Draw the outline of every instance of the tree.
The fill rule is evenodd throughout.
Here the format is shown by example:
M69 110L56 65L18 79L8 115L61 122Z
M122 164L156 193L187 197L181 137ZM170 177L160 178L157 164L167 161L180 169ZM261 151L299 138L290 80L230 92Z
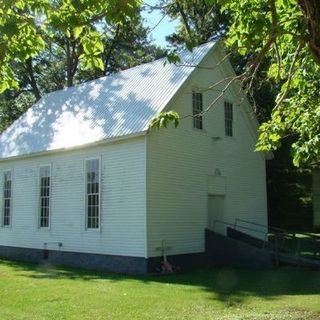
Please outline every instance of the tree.
M41 55L46 48L46 44L50 43L51 49L56 50L59 46L66 56L67 74L67 85L71 86L79 63L84 69L98 68L103 70L104 66L101 56L104 50L102 38L101 24L120 26L134 16L140 5L140 0L124 1L66 0L17 0L15 1L0 1L0 44L1 48L0 61L0 93L10 88L18 88L19 84L15 76L13 65L16 62L24 64L29 71L30 81L36 99L40 99L40 93L34 80L33 69L34 65L33 60Z
M175 47L179 47L186 44L190 47L199 45L213 39L217 39L225 33L228 23L228 13L221 13L220 5L215 3L210 4L208 1L204 0L168 0L170 1L162 0L159 5L165 15L166 13L170 18L178 20L179 22L176 32L171 35L167 36L167 40Z
M280 91L276 98L270 120L262 124L260 128L260 135L257 150L263 151L274 150L280 146L282 141L290 137L292 142L291 147L293 161L296 166L303 165L318 165L320 152L319 141L320 126L319 83L320 49L320 3L315 0L305 0L301 1L291 0L246 0L242 1L228 0L210 0L210 3L218 3L222 5L222 10L230 14L232 24L226 36L226 41L228 45L238 51L241 55L250 56L244 75L247 80L248 88L252 84L264 60L270 61L270 65L263 80L274 81L278 86Z
M319 165L319 134L320 128L319 83L318 76L320 61L320 3L316 0L205 0L199 4L221 7L222 13L230 17L231 25L226 37L227 45L235 49L242 55L249 57L243 76L243 81L249 91L260 68L266 59L271 63L265 76L265 80L273 80L280 89L270 120L260 126L260 136L257 149L263 151L274 150L280 146L282 141L289 136L294 139L291 148L295 165ZM13 87L18 88L18 82L15 76L13 64L17 62L25 63L29 73L29 80L36 98L40 98L34 79L34 60L45 50L47 37L58 43L61 36L67 57L67 73L68 85L72 84L76 67L80 64L83 69L98 68L104 70L103 56L104 48L100 24L120 26L132 17L141 4L141 0L122 1L70 0L16 0L16 1L0 1L0 43L2 50L0 56L0 92ZM188 7L188 1L177 1L175 6L170 9L180 13L185 23L185 29L192 40L189 21L183 17Z
M151 60L163 54L163 51L152 45L148 39L148 28L144 27L140 12L139 1L127 12L110 17L110 11L119 8L120 2L107 1L109 6L104 3L99 7L96 1L61 1L15 1L15 5L8 7L6 3L0 3L0 10L11 13L12 17L0 17L0 39L8 41L5 50L0 58L0 70L7 70L6 77L0 80L0 87L4 93L0 94L0 132L4 129L46 93L89 80ZM19 30L27 26L28 33L34 32L33 37L38 39L38 49L36 50L28 37L24 37ZM15 47L17 39L26 46L22 51L21 46ZM65 5L70 5L71 2L74 6L67 14ZM79 13L85 16L79 19ZM28 21L22 20L27 15ZM56 21L60 15L62 20Z

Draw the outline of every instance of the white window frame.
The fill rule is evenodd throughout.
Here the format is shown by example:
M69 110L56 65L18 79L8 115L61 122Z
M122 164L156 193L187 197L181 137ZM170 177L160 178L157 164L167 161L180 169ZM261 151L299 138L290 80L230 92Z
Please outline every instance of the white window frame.
M39 183L38 184L38 195L39 193L38 200L38 228L42 230L50 230L51 226L51 212L52 192L52 164L50 163L48 164L44 164L39 166L39 172L38 170L39 175L38 179ZM49 167L50 169L50 174L49 179L50 177L49 192L49 196L48 219L48 226L41 226L41 198L42 200L41 191L41 187L42 189L41 182L41 168L45 168L43 167Z
M1 222L1 226L5 228L11 228L12 226L12 212L13 204L12 206L13 198L13 170L11 169L7 169L2 172L2 207ZM5 188L4 187L5 177L4 177L6 173L7 173L10 172L11 178L10 194L10 198L5 198L4 195ZM8 225L4 224L5 206L5 201L6 199L10 199L9 215L9 219L10 223Z
M203 99L204 101L203 93L199 91L195 90L193 90L192 93L192 116L193 114L192 121L193 129L204 131L204 119L203 115L199 116L195 116L195 115L200 113L203 112ZM199 108L195 108L195 101L197 100L196 95L198 95L198 93L201 97L201 109ZM197 126L200 122L201 124L201 128L200 128Z
M85 212L85 230L90 231L96 232L96 231L100 232L101 230L101 161L102 157L101 156L97 156L95 157L91 157L84 159L84 190L85 200L84 202L85 206L84 210ZM88 203L87 182L87 161L91 161L93 160L97 160L99 165L98 167L99 169L98 184L99 182L98 202L98 228L96 228L88 227Z
M234 137L234 104L232 102L228 101L224 101L224 132L225 136L230 138ZM232 109L231 115L232 113L232 117L231 119L226 117L226 107L227 105L231 105L231 111ZM227 121L231 121L231 128L229 127L227 127ZM227 134L228 129L229 130L231 130L231 135Z

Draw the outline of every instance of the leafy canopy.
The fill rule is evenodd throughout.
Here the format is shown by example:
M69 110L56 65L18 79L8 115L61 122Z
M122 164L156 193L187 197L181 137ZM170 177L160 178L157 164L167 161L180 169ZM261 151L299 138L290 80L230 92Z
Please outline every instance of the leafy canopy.
M0 3L0 93L10 88L18 87L18 82L14 75L13 62L24 62L31 58L39 56L44 50L49 39L55 37L58 31L64 38L75 40L79 39L82 51L79 60L84 68L96 68L103 69L104 67L101 57L104 48L102 38L103 34L99 29L99 23L103 21L112 24L122 24L129 18L134 15L141 4L141 0L109 0L103 1L87 0L3 0Z
M296 1L295 0L207 0L211 3L220 3L223 12L228 12L232 23L226 37L227 45L238 51L241 55L250 57L246 76L253 80L264 59L269 61L269 68L265 74L264 81L275 81L279 89L274 108L271 115L271 119L261 125L257 150L262 151L276 150L280 145L282 140L288 137L294 140L291 148L295 166L306 165L319 165L320 147L319 142L320 126L319 71L320 57L316 45L320 34L315 32L314 25L319 27L319 15L310 16L310 12L320 13L320 2L313 0ZM251 79L248 83L252 83Z
M248 60L244 76L248 78L247 85L251 86L264 60L268 60L268 69L263 80L276 82L279 92L270 120L261 125L257 150L264 151L275 150L287 136L294 139L292 150L294 164L298 166L305 164L318 165L320 152L319 142L320 122L319 85L320 45L320 4L317 0L202 0L208 5L221 7L221 14L229 17L231 23L225 38L227 45L236 50ZM45 49L47 40L54 37L58 32L73 43L77 40L81 48L79 60L83 68L105 68L101 56L104 50L104 45L99 23L103 22L114 25L126 23L141 5L142 0L109 0L103 1L85 0L3 0L0 3L0 93L10 88L18 87L18 81L15 76L14 67L15 63L30 61L30 58L38 57ZM181 1L179 5L172 9L174 14L188 10L187 2ZM169 114L168 118L178 119L176 114ZM203 27L199 24L199 31Z

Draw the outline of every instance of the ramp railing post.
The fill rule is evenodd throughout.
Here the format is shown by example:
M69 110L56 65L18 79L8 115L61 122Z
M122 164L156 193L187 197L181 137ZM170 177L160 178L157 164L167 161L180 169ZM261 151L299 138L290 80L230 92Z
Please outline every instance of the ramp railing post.
M276 259L276 265L279 266L279 254L278 239L278 235L279 234L275 233L275 243Z

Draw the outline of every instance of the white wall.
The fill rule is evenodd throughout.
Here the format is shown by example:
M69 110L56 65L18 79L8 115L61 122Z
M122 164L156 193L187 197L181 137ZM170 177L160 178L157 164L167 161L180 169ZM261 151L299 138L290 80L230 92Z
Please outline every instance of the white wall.
M147 217L148 257L160 255L156 248L161 246L162 239L166 241L166 245L172 247L168 254L204 252L204 230L207 225L207 216L208 194L225 194L225 214L224 221L234 223L236 217L260 223L267 225L267 214L265 168L265 159L263 154L253 152L256 139L256 132L251 117L240 98L237 93L229 89L226 93L204 117L204 131L193 129L192 118L183 119L177 129L172 128L168 129L152 130L147 137ZM211 56L201 64L214 69L198 69L191 80L182 90L175 101L170 104L168 109L178 111L181 116L192 114L192 89L205 88L226 77L222 68L215 66L220 58ZM226 137L224 131L224 99L234 104L234 137ZM218 91L205 91L204 96L204 107L208 106L219 93ZM221 172L221 177L216 177L217 169ZM217 136L220 140L213 140Z
M0 245L36 248L43 249L43 242L63 242L62 250L69 251L148 257L161 255L156 248L161 246L162 239L171 247L169 254L204 252L204 230L207 226L208 194L225 194L225 221L234 223L236 217L267 224L267 213L265 179L265 164L264 155L253 152L256 139L255 131L246 109L235 92L227 90L225 98L234 105L234 137L224 137L224 112L222 99L205 115L203 132L192 128L192 118L183 119L177 129L152 130L146 137L134 138L102 146L0 163L0 195L3 187L3 171L9 168L14 170L13 193L12 228L0 227ZM101 155L102 163L102 211L101 231L85 230L84 182L84 159ZM205 88L226 76L219 66L212 70L200 68L167 108L177 110L182 116L192 114L192 89ZM52 191L51 226L50 230L38 229L39 165L52 163ZM207 90L204 94L204 106L208 105L220 92ZM214 67L218 58L209 57L202 66ZM221 177L214 176L219 169ZM56 244L48 248L57 249ZM214 136L222 139L213 140Z
M7 169L13 169L13 195L12 224L11 228L0 227L0 245L43 249L43 242L63 242L61 250L79 252L98 253L146 257L146 221L145 170L146 148L145 137L129 139L123 142L116 142L103 146L88 148L76 151L64 152L43 156L0 163L0 192L2 196L3 180L3 171ZM85 203L84 199L85 185L85 173L84 168L85 158L96 157L101 157L101 230L85 230ZM39 165L52 163L51 230L38 229ZM51 244L48 248L57 249L57 245Z

